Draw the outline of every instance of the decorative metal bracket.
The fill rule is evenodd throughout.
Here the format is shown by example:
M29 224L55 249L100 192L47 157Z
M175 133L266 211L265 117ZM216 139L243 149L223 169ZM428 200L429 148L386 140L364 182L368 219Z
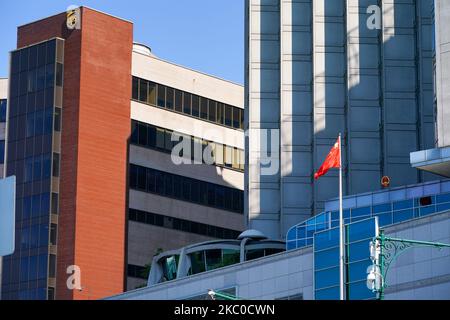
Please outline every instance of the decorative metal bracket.
M379 280L379 288L375 288L373 291L378 293L378 297L380 300L384 299L384 292L387 287L386 278L391 265L397 260L397 258L410 249L420 247L424 247L433 248L441 250L443 248L450 248L450 244L446 244L437 242L432 242L411 240L386 237L384 234L383 230L380 230L379 236L374 238L372 242L375 247L372 251L371 258L373 262L374 270L379 270L379 273L375 275L381 277Z

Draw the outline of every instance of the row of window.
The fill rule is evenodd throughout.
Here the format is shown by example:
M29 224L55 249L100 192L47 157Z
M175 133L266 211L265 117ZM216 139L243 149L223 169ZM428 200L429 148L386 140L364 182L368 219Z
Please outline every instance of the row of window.
M16 220L20 220L24 221L30 219L34 219L43 216L48 216L50 212L50 204L51 206L51 214L58 214L59 205L58 200L58 193L43 193L24 197L16 200Z
M236 239L241 232L233 230L219 227L186 220L152 213L129 208L129 220L147 224L190 233L197 234L220 239Z
M28 70L37 68L45 65L50 63L54 63L56 59L56 40L52 40L36 45L32 46L28 48L24 48L11 53L11 73L14 74Z
M4 291L8 291L7 289L14 287L18 287L14 284L20 284L21 287L23 282L31 282L38 284L35 280L44 279L48 276L51 277L55 277L56 273L56 256L52 254L42 254L38 255L25 256L19 259L6 259L3 265L3 269Z
M156 194L202 205L243 214L243 191L210 183L203 181L189 178L149 168L139 166L132 164L130 166L130 188L137 190Z
M11 74L11 80L10 97L14 98L25 95L28 93L32 93L42 91L49 88L53 88L55 84L58 86L62 86L63 76L63 68L62 64L58 63L51 63L51 64L27 71L20 72L19 74Z
M54 104L54 88L48 88L48 89L26 94L19 97L13 98L10 99L10 104L9 108L10 112L10 118L41 110L49 108L53 108Z
M8 146L7 154L8 170L8 175L15 175L17 170L22 170L23 164L21 164L25 158L31 157L35 155L51 153L52 151L52 136L53 135L49 134L44 136L43 135L15 141L9 141ZM15 168L14 166L14 162L17 162ZM21 173L19 172L17 175Z
M134 120L132 120L132 126L131 143L148 148L154 149L162 152L171 153L174 147L180 143L187 147L180 150L176 155L197 163L205 163L232 168L243 172L244 168L245 158L244 151L240 149L190 136L177 133L167 129L161 128L148 124ZM172 142L172 137L177 140Z
M183 91L162 85L146 80L135 77L133 77L132 86L132 99L137 101L167 109L181 113L235 129L244 129L244 110L240 108L232 106L203 97Z
M50 233L49 232L49 224L37 224L31 226L22 228L20 234L21 237L20 244L21 249L24 250L42 247L46 247L50 244L52 245L56 245L57 237L57 224L51 224Z
M42 135L48 135L55 131L59 132L61 128L61 108L47 108L47 109L29 113L28 114L17 117L11 119L11 125L9 131L9 142Z

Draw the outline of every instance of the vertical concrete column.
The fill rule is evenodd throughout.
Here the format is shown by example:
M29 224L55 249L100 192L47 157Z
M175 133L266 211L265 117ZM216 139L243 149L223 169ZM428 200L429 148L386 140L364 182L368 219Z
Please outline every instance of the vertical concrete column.
M313 71L312 36L313 32L312 23L312 1L303 1L281 0L280 26L281 34L281 97L280 129L281 197L281 233L283 237L291 226L310 217L314 203L313 176L313 104L312 100L313 86L312 75Z
M247 89L249 144L248 155L249 161L247 173L248 179L248 210L249 228L258 229L271 238L279 238L280 234L279 224L280 216L280 182L279 159L280 75L280 0L247 0L248 24L248 70ZM279 141L274 141L274 149L271 145L270 137ZM268 163L264 169L260 166L262 162Z

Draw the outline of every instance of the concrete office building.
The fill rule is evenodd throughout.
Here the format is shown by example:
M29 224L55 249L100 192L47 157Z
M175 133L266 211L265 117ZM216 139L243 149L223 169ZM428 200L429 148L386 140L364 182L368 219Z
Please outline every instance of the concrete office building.
M8 79L0 79L0 178L2 178L4 173L4 165L5 145L6 120L7 93Z
M246 175L246 213L250 228L258 229L272 238L282 238L290 226L323 210L325 200L338 196L338 172L331 172L315 182L312 174L319 168L338 136L339 131L343 134L344 194L353 194L381 189L380 179L389 175L393 187L438 179L429 173L416 170L409 165L409 155L414 151L433 148L435 144L433 85L433 11L439 12L446 1L437 1L438 5L434 10L432 0L413 1L313 0L298 1L272 0L247 0L246 5L246 100L249 137L246 143L249 169ZM280 169L275 175L262 175L259 163L266 160L267 155L263 147L266 129L279 130L279 137L275 136L276 144L268 144L269 156L279 161ZM380 30L372 28L372 19L380 11ZM371 5L379 5L366 13Z
M16 210L16 252L3 259L2 299L94 299L112 295L140 285L145 264L150 263L157 249L170 250L196 242L222 238L235 238L244 229L243 210L243 111L243 87L208 75L166 62L154 56L149 48L133 43L133 23L85 7L81 7L68 16L66 12L18 27L17 50L11 52L6 168L7 176L17 175ZM200 153L183 151L183 158L193 158L198 164L175 165L171 159L171 134L174 130ZM213 164L204 163L201 152L208 147L213 151ZM66 282L70 275L81 276L69 287Z
M436 13L433 22L433 28L435 33L436 39L434 47L434 76L435 82L434 91L436 116L437 143L434 149L430 149L415 152L411 154L411 163L413 167L425 171L441 175L450 178L450 95L449 91L450 75L450 36L448 30L450 30L450 4L448 1L438 0L435 3L435 9Z
M144 266L151 263L154 255L160 250L166 251L215 238L235 239L244 228L243 205L243 160L244 156L243 109L243 87L235 84L166 62L154 56L144 47L136 45L132 56L133 98L131 105L132 130L129 161L131 166L130 180L136 175L136 185L131 181L129 197L128 246L127 254L128 268L127 289L134 289L138 286L146 284L147 276L143 272ZM202 159L194 155L194 145L212 145L215 152L215 165L200 164L192 165L176 165L172 162L170 153L173 143L170 142L170 134L174 131L192 138L191 158L201 164ZM156 176L156 187L151 186L147 180L147 188L140 187L140 177L146 170L147 178ZM165 190L164 183L173 183L173 190ZM164 102L164 93L166 89L166 98ZM149 171L143 168L154 169Z
M148 287L108 298L112 300L154 300L163 299L186 300L201 300L209 298L207 294L210 289L231 294L243 299L281 300L339 300L339 279L338 266L339 262L337 241L333 243L331 248L323 248L331 239L338 240L338 230L335 218L336 201L332 200L325 203L327 211L319 215L291 228L287 236L287 251L258 259L230 265L222 268L195 274L156 284L149 279ZM346 299L353 300L375 299L375 294L366 287L367 268L372 265L369 255L369 246L374 230L363 226L375 216L379 227L383 229L386 236L403 239L440 242L450 244L450 181L432 182L349 196L344 199L345 221L350 230L354 225L357 235L363 234L362 238L348 244L347 256L348 268L345 284ZM386 277L387 288L385 294L386 300L450 300L450 248L411 247L392 263Z

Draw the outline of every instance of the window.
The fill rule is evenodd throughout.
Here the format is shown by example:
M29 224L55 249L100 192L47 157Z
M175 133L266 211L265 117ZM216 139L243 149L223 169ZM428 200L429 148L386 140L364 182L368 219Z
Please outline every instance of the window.
M0 142L0 164L4 164L5 152L5 142L6 141L2 140Z
M174 89L172 88L167 87L166 90L166 108L169 109L173 110L174 108Z
M130 188L166 196L173 197L177 199L207 206L219 208L243 214L243 191L210 183L203 181L189 178L131 164L130 167ZM151 178L151 182L148 181Z
M144 80L140 79L139 90L139 100L143 102L147 102L148 96L148 82Z
M56 256L52 254L50 254L49 257L49 277L50 277L54 278L56 274Z
M178 90L175 90L175 111L182 112L183 112L183 103L182 99L183 95L182 91Z
M196 117L199 117L199 112L200 108L199 103L199 96L195 95L192 95L192 115Z
M191 115L191 105L192 95L188 93L185 92L184 94L183 105L183 112L186 114Z
M53 177L59 177L60 171L60 166L59 162L60 156L58 153L53 153Z
M241 110L235 107L233 107L233 127L237 129L241 128L240 127L240 122L241 124L240 117L241 113L240 112Z
M63 65L61 63L57 63L56 66L56 86L62 86L63 84Z
M55 64L53 63L46 65L46 88L50 88L54 87L55 81Z
M156 94L157 89L156 84L152 83L153 82L148 82L148 92L147 103L152 105L156 105Z
M201 97L199 98L201 102L200 103L200 118L207 120L208 120L208 99Z
M50 244L52 245L56 245L57 243L57 225L52 223L50 229Z
M138 126L138 143L141 145L147 145L148 142L147 127L145 124L140 123Z
M54 123L54 131L59 132L61 131L61 112L62 112L61 108L57 107L55 108Z
M208 112L208 117L209 121L216 122L216 101L210 100L209 99Z
M56 193L52 193L51 198L51 210L52 214L53 214L57 215L59 212L59 205L58 194Z
M137 100L139 100L139 78L133 77L132 82L132 99Z
M6 118L7 104L7 100L0 100L0 122L6 122Z
M158 85L158 96L157 103L158 107L165 108L165 101L166 97L165 96L166 87L162 85Z
M217 103L217 111L216 122L223 125L224 123L224 104L222 103Z
M232 125L232 107L228 105L225 105L225 113L224 124L231 127Z

